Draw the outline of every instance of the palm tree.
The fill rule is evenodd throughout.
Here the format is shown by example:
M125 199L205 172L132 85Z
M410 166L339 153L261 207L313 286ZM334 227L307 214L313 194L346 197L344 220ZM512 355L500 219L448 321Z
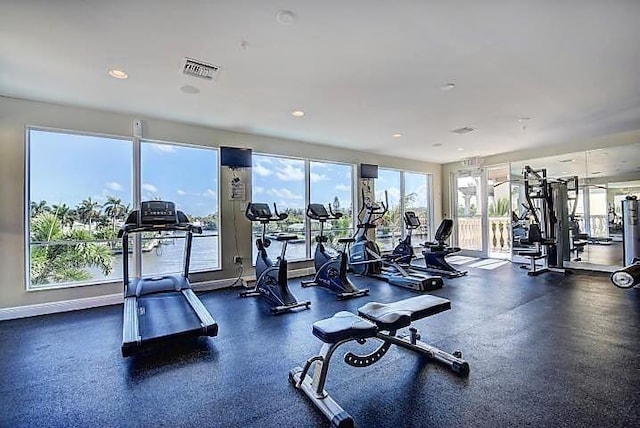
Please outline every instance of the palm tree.
M111 270L112 257L110 247L92 242L93 237L89 231L80 230L65 232L61 221L56 214L48 212L42 212L31 221L31 260L30 273L32 284L45 284L90 279L90 275L84 268L95 266L101 269L104 275L108 275Z
M30 204L31 217L34 217L42 212L47 212L51 211L51 208L47 205L47 201L45 200L41 200L40 202L36 202L32 201Z
M122 203L122 200L113 196L108 196L106 201L103 205L104 212L107 216L112 218L112 228L115 232L115 226L116 218L122 215L124 211L125 207Z
M54 215L58 217L63 225L68 225L69 221L73 222L74 213L72 209L64 203L60 205L55 205L57 204L52 205L52 209L54 213Z
M78 206L76 210L81 221L84 222L88 222L90 232L92 229L92 219L98 214L97 210L100 205L90 197L83 200Z

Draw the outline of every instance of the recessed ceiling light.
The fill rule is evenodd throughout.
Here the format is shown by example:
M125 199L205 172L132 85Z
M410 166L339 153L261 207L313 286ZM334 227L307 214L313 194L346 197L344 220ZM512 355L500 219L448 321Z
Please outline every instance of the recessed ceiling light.
M431 146L435 147L440 147L444 144L440 143L436 143Z
M599 154L602 156L606 156L609 154L606 152L604 152Z
M183 92L187 94L196 94L200 92L200 91L197 87L190 85L185 85L180 88L180 90Z
M128 74L125 72L121 70L117 69L110 69L108 72L108 74L112 77L119 79L126 79L128 78Z
M522 123L531 120L531 117L520 117L519 119L518 117L518 122Z
M456 149L459 151L463 151L465 149L461 147L460 147Z
M276 19L280 24L285 25L290 25L294 24L296 20L296 16L295 13L290 10L279 10L276 15Z
M403 134L401 133L396 133L392 134L392 137L397 138L399 138L403 136Z
M305 114L305 112L301 110L294 110L291 114L292 116L297 117L303 117Z
M440 88L441 90L447 92L445 91L450 91L454 89L456 85L453 83L445 83L447 84L443 84Z

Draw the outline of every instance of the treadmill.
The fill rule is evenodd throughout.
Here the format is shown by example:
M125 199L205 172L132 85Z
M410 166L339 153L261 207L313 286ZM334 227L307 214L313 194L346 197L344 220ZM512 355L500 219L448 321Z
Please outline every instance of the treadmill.
M218 325L198 297L193 293L188 279L193 233L202 233L201 227L193 225L182 211L176 210L174 202L162 201L147 201L141 203L141 209L132 211L118 233L118 238L122 238L123 259L124 307L122 354L124 358L134 355L137 351L159 345L166 344L174 340L190 337L209 336L217 336ZM186 235L184 257L184 271L177 275L162 274L158 276L129 278L128 260L129 248L129 234L148 232L158 233L165 231L184 231Z

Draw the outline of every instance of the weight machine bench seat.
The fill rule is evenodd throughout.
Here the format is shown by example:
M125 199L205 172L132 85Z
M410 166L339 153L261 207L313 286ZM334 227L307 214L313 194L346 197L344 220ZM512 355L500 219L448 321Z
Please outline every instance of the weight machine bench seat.
M336 343L343 340L364 339L376 336L378 330L395 331L410 325L412 321L433 315L451 309L450 300L429 295L424 295L386 304L375 302L370 302L358 309L360 317L350 312L342 311L337 313L332 317L318 321L313 324L313 334L325 343Z
M313 324L313 334L325 343L336 343L343 340L350 339L368 338L376 336L377 330L377 326L366 320L365 320L350 312L342 311L337 313L332 317L318 321Z
M294 240L298 239L298 236L295 234L289 234L281 233L276 236L276 241L287 241Z
M412 321L424 318L451 309L450 301L446 299L429 295L421 296L410 298L387 304L375 302L370 302L359 308L358 311L359 315L375 323L379 329L387 331L395 331L410 325Z

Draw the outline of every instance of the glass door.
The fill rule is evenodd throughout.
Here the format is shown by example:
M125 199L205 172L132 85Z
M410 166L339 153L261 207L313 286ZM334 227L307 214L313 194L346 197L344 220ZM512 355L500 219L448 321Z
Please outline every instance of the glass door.
M485 236L485 215L484 184L486 181L482 172L458 172L453 175L453 182L455 190L454 230L457 244L461 249L461 255L465 255L477 257L486 257L487 252L487 248Z
M487 173L487 230L488 256L491 258L508 259L510 257L512 245L511 238L511 220L512 222L510 195L510 178L509 167L505 165L488 168Z

